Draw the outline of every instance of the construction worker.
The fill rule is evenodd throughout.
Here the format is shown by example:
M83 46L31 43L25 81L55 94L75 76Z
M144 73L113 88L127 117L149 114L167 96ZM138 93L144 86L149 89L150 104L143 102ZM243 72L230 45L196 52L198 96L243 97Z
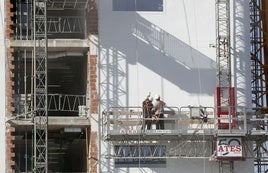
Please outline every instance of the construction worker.
M147 129L151 129L151 124L152 124L151 120L152 116L152 112L153 104L152 105L153 98L149 95L148 95L145 100L144 100L142 104L143 114L143 119L144 117L142 128L143 130L146 125L147 127Z
M153 111L156 113L154 114L155 116L158 120L156 122L156 129L164 129L164 119L163 121L164 115L164 107L166 104L165 102L160 99L160 95L156 94L155 97L155 101L156 101L154 105Z

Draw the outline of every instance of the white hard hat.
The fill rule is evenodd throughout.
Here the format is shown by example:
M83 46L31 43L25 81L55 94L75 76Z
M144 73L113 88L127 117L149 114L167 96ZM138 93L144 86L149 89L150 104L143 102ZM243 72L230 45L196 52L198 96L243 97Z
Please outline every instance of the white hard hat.
M160 95L158 94L155 95L155 100L160 99Z
M153 97L151 95L149 98L150 101L153 101Z

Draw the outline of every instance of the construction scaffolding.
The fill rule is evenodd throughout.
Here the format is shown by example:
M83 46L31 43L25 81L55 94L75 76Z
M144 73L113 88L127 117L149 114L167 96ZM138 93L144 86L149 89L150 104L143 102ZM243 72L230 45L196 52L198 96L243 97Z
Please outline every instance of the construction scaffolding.
M216 0L216 50L217 82L217 86L215 94L216 116L223 118L231 119L231 117L235 117L235 102L234 89L231 82L231 55L230 48L231 50L230 35L230 0ZM233 173L233 160L235 160L231 158L227 161L219 161L219 173ZM225 121L219 121L218 128L233 128L235 120L231 121L228 120L226 124ZM231 169L226 169L226 165Z
M243 160L254 157L254 155L250 146L250 141L253 141L264 135L268 134L267 130L256 130L256 126L264 119L256 119L250 110L242 107L237 108L237 117L230 119L223 119L215 117L215 112L214 108L208 107L200 107L189 106L180 108L174 107L166 107L164 117L165 125L165 129L155 129L153 124L153 129L145 129L145 121L150 121L154 124L154 119L143 118L142 109L138 107L112 107L103 112L102 121L102 136L108 144L108 151L106 157L109 158L117 159L118 164L127 163L136 160L134 161L144 162L144 159L156 159L158 163L159 159L163 159L172 158L176 159L181 158L198 158L207 159L213 161L219 161L220 170L226 170L225 168L228 162L231 170L234 160ZM222 141L231 137L233 141L237 142L239 138L243 149L242 155L238 157L224 157L216 152L216 145L220 145L222 144L216 144L215 136ZM232 122L236 122L235 127L230 125L228 129L224 129L218 128L220 120L224 120L231 124ZM200 110L204 110L206 112L206 116L204 117ZM227 144L222 143L223 146Z
M47 98L47 54L47 17L46 0L35 0L33 5L34 13L34 24L33 22L34 28L34 112L35 110L34 117L34 151L34 172L41 173L48 173L48 154L47 150L48 146L47 139L48 141L48 121Z
M81 68L80 64L84 64L84 57L89 45L81 46L85 40L78 40L85 37L86 33L86 10L89 0L71 1L66 0L60 1L32 0L19 0L11 3L14 16L9 16L14 23L11 27L13 31L11 36L14 40L11 41L14 49L15 63L15 91L13 96L15 100L13 118L9 121L16 129L16 134L13 134L20 140L16 140L15 156L16 164L16 171L25 171L42 172L59 171L64 169L53 162L63 160L72 149L72 143L77 142L80 146L84 141L85 135L78 135L84 133L83 129L89 127L89 122L87 119L87 111L86 104L85 87L81 87L86 79L86 74L81 75L77 87L73 85L73 77L78 73L85 72L86 67ZM65 48L66 39L62 45L57 45L59 49L50 50L48 55L48 39L54 39L57 38L76 39L80 47L70 51ZM75 171L82 171L86 170L86 165L81 164L75 168L69 169ZM69 60L73 57L80 57L71 60L68 64L60 58L66 56ZM54 116L52 119L51 129L48 128L48 120L50 115ZM68 138L68 142L63 146L57 143L67 140L63 138ZM54 74L55 78L48 81L48 75ZM74 122L72 128L68 128L70 122ZM77 65L82 71L75 71ZM18 147L24 142L25 147ZM25 158L20 156L25 152ZM48 64L48 57L51 58ZM62 120L62 116L67 117ZM69 148L62 152L64 148ZM50 132L50 138L47 137ZM55 151L53 147L57 147ZM60 14L59 11L65 14ZM77 133L79 138L77 139Z
M234 173L234 160L242 160L254 157L254 164L256 173L266 173L268 169L267 133L268 127L267 83L268 79L267 60L267 15L265 15L268 5L264 0L250 0L251 38L251 57L253 110L235 106L234 91L231 82L230 27L230 0L216 0L216 29L217 83L216 96L217 104L216 108L199 106L169 107L165 107L165 130L145 129L145 121L149 121L143 117L142 107L119 107L119 97L127 97L125 81L127 70L119 65L124 58L118 58L116 48L111 49L112 59L100 58L100 74L103 69L110 71L100 83L101 93L109 95L107 88L113 86L109 100L103 100L103 107L107 108L103 113L101 119L101 135L109 147L105 158L115 159L115 165L134 164L165 164L167 159L189 158L206 159L219 162L219 173ZM18 71L26 70L26 63L31 59L27 56L33 47L34 67L34 94L27 95L26 86L24 96L20 90L23 81L16 81L18 98L16 114L28 117L29 113L35 113L27 118L34 118L34 135L33 148L34 172L48 172L48 142L48 128L48 112L55 112L59 111L81 113L79 116L85 116L86 109L86 96L79 94L49 94L47 76L48 38L84 38L86 30L85 13L78 10L88 8L89 0L79 0L75 1L65 0L53 0L49 1L43 0L21 0L15 2L17 8L14 29L14 39L19 40L34 40L34 47L28 46L17 49L18 59ZM243 151L240 157L225 158L215 152L222 137L231 137L235 137L235 140L242 143ZM56 16L55 10L68 10L63 14L69 14L69 10L76 9L73 15ZM53 143L56 149L66 150L67 146ZM22 79L22 74L18 73L17 79ZM47 15L47 10L51 10L51 15ZM25 60L23 68L21 60ZM72 56L78 52L71 52ZM28 79L24 79L25 86ZM253 149L249 144L253 142ZM27 158L25 167L27 171ZM200 111L205 111L205 116ZM33 101L34 107L30 107ZM149 120L154 124L155 120ZM61 53L67 56L66 52Z
M249 6L250 4L250 23L251 29L250 27L251 59L251 66L252 80L251 84L252 94L252 103L255 108L256 106L256 118L263 119L257 127L256 125L256 129L264 130L268 130L268 126L267 121L263 115L268 113L267 105L268 97L267 83L268 79L267 43L267 34L268 30L267 23L267 17L268 3L264 0L251 0ZM267 162L268 158L267 141L267 137L263 138L259 138L254 141L254 150L255 155L254 164L256 173L264 173L268 171L268 167Z

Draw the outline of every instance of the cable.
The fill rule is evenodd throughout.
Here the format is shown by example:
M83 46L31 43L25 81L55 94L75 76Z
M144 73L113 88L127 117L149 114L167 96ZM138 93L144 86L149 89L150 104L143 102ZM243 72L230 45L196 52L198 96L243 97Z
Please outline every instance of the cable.
M193 51L192 44L190 36L189 26L188 17L185 5L185 1L183 0L183 7L185 15L186 26L187 28L188 42L190 49L190 56L193 64L194 66L194 62L196 62L193 55ZM198 78L199 90L199 94L197 94L197 100L199 106L200 104L200 97L202 89L201 85L201 81L200 70L199 61L197 61L197 68ZM196 23L196 19L195 21L196 17L195 10L195 5L194 6L194 22L195 26L197 26ZM195 27L195 33L197 28L198 27ZM194 2L192 3L196 4ZM196 40L197 42L197 39Z
M183 0L183 6L185 15L186 27L187 27L188 41L190 48L190 53L191 59L193 63L194 66L196 63L198 80L199 91L197 95L197 100L199 106L201 102L200 98L202 90L201 76L200 69L200 65L198 60L196 61L193 55L192 43L191 40L190 36L189 25L187 15L185 4L185 1ZM194 9L193 11L194 15L194 26L197 26L196 17L196 5L194 0L192 0L193 5ZM203 152L205 152L205 147L206 143L204 143L205 137L205 133L203 124L202 125L203 133L202 137L203 143L202 141ZM205 173L206 171L206 167L205 158L204 156L203 163L203 172ZM197 27L195 27L195 37L197 37ZM196 46L198 49L198 42L196 38ZM205 122L201 122L203 123Z
M198 105L202 105L199 103L201 102L200 98L202 90L201 76L200 69L200 64L198 60L197 63L197 69L198 77L199 89L199 93L197 97L198 97ZM204 122L204 121L202 121L203 136L202 134L203 143L202 141L203 152L205 152L205 150L206 146L205 148L206 143L204 142L205 140ZM192 0L194 9L193 11L194 15L194 26L197 26L196 17L197 19L196 14L196 4L194 0ZM203 172L206 173L206 160L204 156L203 163ZM198 42L197 40L198 40L196 37L195 41L196 40L196 47L199 48ZM194 27L196 35L195 36L197 37L197 27ZM204 155L206 154L204 153L203 153ZM205 112L206 114L206 109Z
M137 98L139 104L140 100L139 102L140 95L139 97L140 94L139 89L139 62L138 64L139 60L138 45L138 39L136 35L135 40L135 56L137 67L136 73L137 77L136 83L138 91L137 94ZM135 1L135 25L134 32L138 33L137 32L138 28L137 19L137 5L136 0Z

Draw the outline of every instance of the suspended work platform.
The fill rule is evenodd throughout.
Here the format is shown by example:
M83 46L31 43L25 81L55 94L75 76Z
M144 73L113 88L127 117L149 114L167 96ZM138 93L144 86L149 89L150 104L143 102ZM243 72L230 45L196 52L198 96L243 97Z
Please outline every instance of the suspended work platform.
M210 107L201 107L188 106L184 107L165 107L164 114L164 129L155 129L156 119L143 118L142 107L116 107L110 108L103 112L102 117L102 134L104 139L108 145L107 157L116 159L121 164L120 160L125 159L123 163L131 162L136 159L140 161L145 158L149 159L152 158L156 159L167 158L206 158L213 161L228 160L244 160L248 157L252 157L253 153L247 152L246 148L250 148L250 142L261 138L267 138L268 134L267 130L259 128L259 124L267 123L267 115L256 115L256 113L250 112L244 108L236 107L236 115L230 115L223 117L215 117L214 108ZM146 124L147 121L151 121L152 125L151 129L147 129ZM234 152L231 150L238 150Z
M233 136L264 135L268 135L267 130L263 129L258 129L258 125L267 122L268 116L266 115L262 118L257 118L256 115L247 115L246 108L236 113L236 116L229 116L222 118L214 116L214 109L210 107L193 107L189 106L187 107L166 107L164 113L164 118L159 120L164 120L165 129L155 129L156 120L145 118L143 116L141 107L130 107L110 108L106 111L103 112L103 133L106 140L117 140L130 139L134 140L137 139L156 140L177 139L182 137L195 135L196 137L205 138L209 138L212 136ZM146 121L151 121L152 125L151 129L146 128ZM222 122L228 125L223 128L219 128L219 123L223 123ZM205 114L204 114L199 110L204 110Z

